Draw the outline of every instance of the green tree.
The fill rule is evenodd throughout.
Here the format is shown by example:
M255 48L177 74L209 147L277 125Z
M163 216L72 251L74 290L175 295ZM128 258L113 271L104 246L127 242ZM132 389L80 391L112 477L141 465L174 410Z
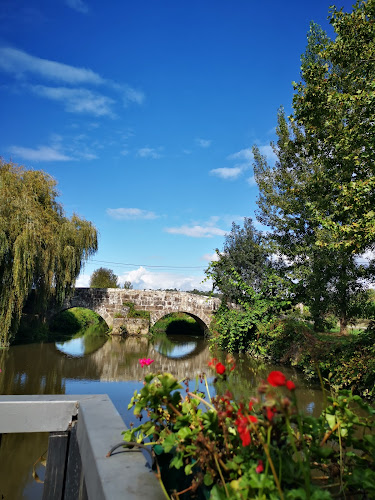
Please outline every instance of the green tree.
M329 18L336 35L334 40L329 39L323 31L313 24L308 39L308 49L302 60L302 81L294 86L296 91L293 102L294 114L290 119L296 121L304 135L304 151L300 151L315 167L312 185L321 189L320 197L307 200L312 216L317 223L317 245L328 247L344 247L355 253L361 253L374 244L375 236L375 45L375 0L358 1L350 14L332 7Z
M90 279L90 288L118 288L118 279L117 275L115 275L113 271L109 269L101 267L93 272Z
M70 293L84 261L97 250L97 231L91 223L74 215L70 219L65 216L62 206L56 201L57 195L55 180L43 171L33 171L0 160L0 346L9 345L11 339L16 333L24 305L32 289L36 291L35 311L43 315L50 299L62 302L66 295Z
M315 24L311 25L306 53L302 57L301 82L295 85L296 92L293 101L294 114L287 119L282 109L279 113L277 130L278 140L274 147L278 160L274 167L270 166L257 147L253 149L255 161L255 176L260 190L258 219L272 230L272 239L288 266L288 276L296 282L297 298L309 305L316 325L320 327L321 319L326 312L333 312L340 317L341 331L345 332L352 308L351 304L374 275L373 261L366 267L357 263L360 253L373 249L375 242L375 224L372 210L375 200L375 135L374 131L375 115L375 45L374 0L355 4L353 13L347 14L332 8L330 21L337 35L333 41Z
M133 289L133 286L131 282L129 281L125 281L123 287L125 289Z
M257 291L259 290L263 279L268 260L268 256L261 233L255 229L251 218L244 218L244 222L243 227L233 222L231 231L226 235L222 252L216 249L217 260L211 262L209 267L205 272L212 279L213 285L213 290L219 290L227 299L235 301L243 297L243 292L236 284L233 280L233 270L241 277L242 281Z

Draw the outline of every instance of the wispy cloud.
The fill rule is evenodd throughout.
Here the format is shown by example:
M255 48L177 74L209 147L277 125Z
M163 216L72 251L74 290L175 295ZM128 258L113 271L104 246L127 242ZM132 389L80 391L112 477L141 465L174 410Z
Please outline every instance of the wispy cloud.
M161 158L162 155L160 153L161 148L157 148L144 147L137 150L137 156L143 158L149 158L156 159Z
M111 217L118 220L137 220L142 219L151 220L160 217L153 212L137 208L115 208L117 209L108 208L106 212Z
M87 89L81 88L55 87L50 87L39 85L30 87L33 92L38 95L49 99L61 102L64 106L66 111L74 113L84 113L91 114L98 117L103 116L109 116L113 118L114 114L111 108L115 101L109 97L100 94Z
M71 8L81 13L86 14L89 12L89 8L86 4L86 3L81 0L65 0L65 3Z
M221 168L213 169L210 172L211 175L217 176L224 179L230 179L234 180L238 178L242 172L242 168L238 167L225 167Z
M251 148L246 148L239 151L228 156L228 159L233 160L244 160L247 162L252 162L253 158L253 154Z
M210 174L221 178L225 180L236 180L245 172L252 169L252 165L254 158L251 148L245 148L228 156L227 155L227 160L239 162L234 165L235 166L218 168L210 170ZM267 157L267 159L270 163L274 163L277 158L271 146L269 145L261 145L259 148L261 154ZM251 186L256 184L254 176L250 176L247 180L247 183Z
M224 236L227 232L219 228L209 225L204 226L200 225L195 225L191 226L183 225L179 227L175 227L165 228L165 232L172 234L179 234L191 237L198 238L208 238L216 236Z
M13 146L9 148L9 152L25 160L40 162L47 161L70 161L74 158L68 156L60 151L57 147L45 146L40 146L36 148L30 148L18 146Z
M197 137L196 142L199 146L203 148L207 148L211 146L212 140L202 139L203 138L198 138Z
M9 47L0 47L0 68L9 73L13 74L17 77L23 76L29 73L33 74L48 80L62 82L75 85L78 84L88 84L101 85L106 83L105 79L93 71L89 69L71 66L66 64L33 56L21 50Z
M262 145L264 146L259 146L260 153L265 156L269 162L273 163L277 161L277 157L271 145Z
M67 161L90 160L98 159L94 145L90 143L87 137L83 134L64 137L57 134L51 134L48 144L42 145L32 148L18 145L14 145L8 148L9 153L24 160L36 161L37 162L50 161Z
M251 176L247 179L247 183L251 186L255 186L257 185L256 180L254 175L252 176Z
M41 96L58 101L66 101L65 108L68 112L88 113L98 116L113 116L112 106L119 98L125 108L129 103L142 104L145 95L139 90L133 88L127 84L118 83L103 77L89 68L71 66L63 63L37 57L22 50L10 47L0 47L0 70L14 76L18 82L22 83L21 89L31 89L35 93ZM86 88L88 86L100 86L106 89L106 93L112 93L112 98ZM63 85L58 87L51 87L44 84L54 81ZM77 6L85 4L79 0L70 0Z

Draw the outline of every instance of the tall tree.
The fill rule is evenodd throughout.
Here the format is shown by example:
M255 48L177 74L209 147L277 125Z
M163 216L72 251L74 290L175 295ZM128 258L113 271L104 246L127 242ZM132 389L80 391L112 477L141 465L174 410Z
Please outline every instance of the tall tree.
M246 285L252 287L255 292L259 292L265 277L266 269L270 264L268 251L264 244L264 239L261 233L255 229L251 218L244 218L244 222L243 227L233 222L231 231L226 235L222 252L216 249L217 260L212 262L206 272L213 282L213 289L221 292L227 300L237 301L243 298L243 290L237 285L238 277Z
M274 167L269 166L257 147L253 149L255 160L255 175L260 191L258 203L260 209L259 220L272 229L272 240L277 243L279 251L289 263L289 276L295 280L300 299L310 305L317 327L322 314L331 310L340 316L341 331L345 332L350 313L350 303L374 274L374 267L372 263L367 267L358 264L358 255L375 247L374 203L375 199L375 86L375 0L355 4L352 14L332 9L330 19L337 36L333 41L315 24L311 25L306 53L302 57L301 82L295 85L296 92L293 101L294 114L287 119L282 109L279 113L277 130L278 140L274 148L278 160Z
M65 216L62 207L57 201L56 181L45 172L29 170L0 160L0 345L7 345L16 332L24 304L32 289L36 291L38 311L43 313L51 297L60 303L70 291L81 269L82 263L97 250L97 231L91 223L74 215L70 219Z
M93 272L90 279L90 288L118 288L118 279L117 275L115 275L113 271L107 268L101 267Z

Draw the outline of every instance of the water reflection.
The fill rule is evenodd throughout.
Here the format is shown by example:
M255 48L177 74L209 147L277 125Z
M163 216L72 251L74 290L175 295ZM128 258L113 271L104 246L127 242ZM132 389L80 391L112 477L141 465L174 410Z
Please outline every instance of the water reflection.
M154 344L155 351L164 356L170 359L178 359L189 356L198 354L199 348L198 349L199 344L198 341L200 337L194 337L178 335L164 335L157 338Z
M70 356L75 357L79 357L90 354L94 352L104 345L104 343L108 340L108 336L104 334L89 330L84 334L79 335L69 340L62 342L56 342L56 348L60 351Z

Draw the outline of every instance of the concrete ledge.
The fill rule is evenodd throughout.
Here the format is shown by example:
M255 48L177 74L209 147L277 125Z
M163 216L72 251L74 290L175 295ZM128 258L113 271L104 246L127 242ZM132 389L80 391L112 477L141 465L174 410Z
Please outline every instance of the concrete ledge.
M0 433L23 432L50 432L69 429L73 421L77 416L77 438L82 464L82 469L85 480L88 500L138 500L146 498L150 500L161 500L165 498L154 474L149 467L145 458L142 453L120 448L109 459L105 456L113 446L122 441L122 432L126 427L120 415L107 395L65 396L44 395L34 396L0 396Z

